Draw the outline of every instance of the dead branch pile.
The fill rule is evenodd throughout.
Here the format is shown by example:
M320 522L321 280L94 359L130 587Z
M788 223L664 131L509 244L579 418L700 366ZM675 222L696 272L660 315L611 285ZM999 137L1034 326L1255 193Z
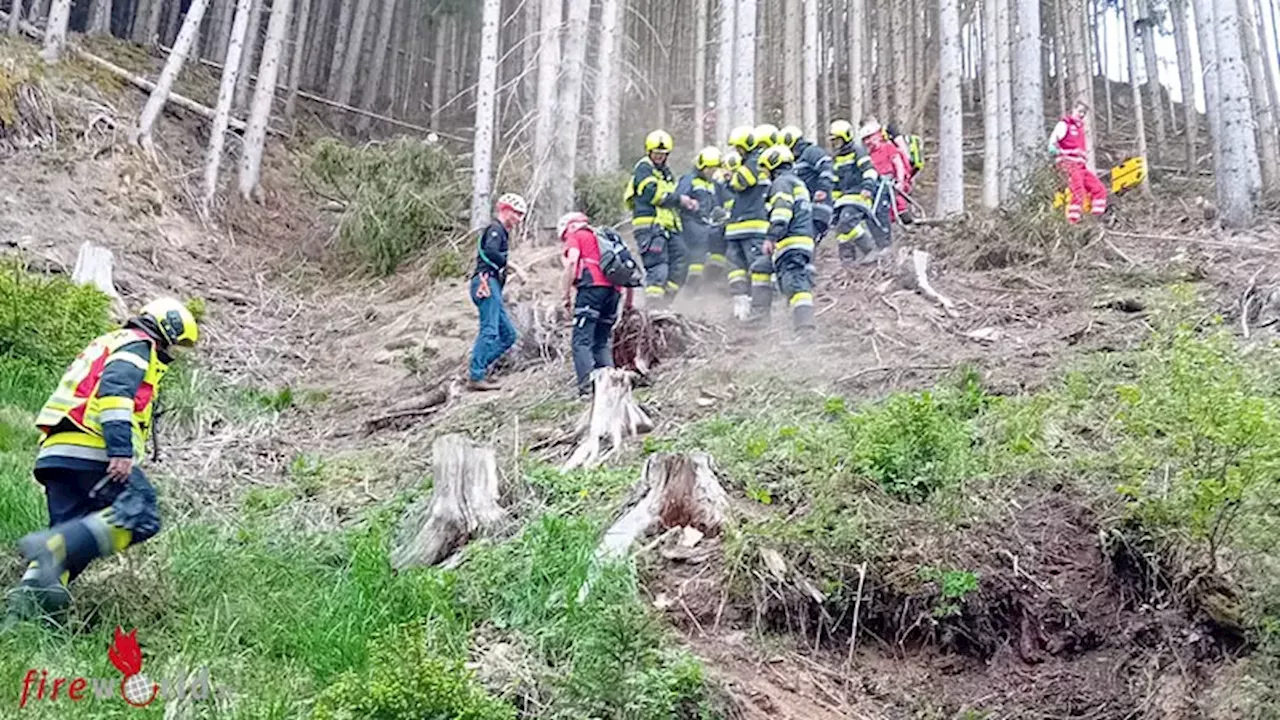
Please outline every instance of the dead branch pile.
M687 318L671 312L646 312L633 307L626 309L613 331L613 357L615 366L646 374L663 359L681 355L693 348L700 333L706 332L705 328Z

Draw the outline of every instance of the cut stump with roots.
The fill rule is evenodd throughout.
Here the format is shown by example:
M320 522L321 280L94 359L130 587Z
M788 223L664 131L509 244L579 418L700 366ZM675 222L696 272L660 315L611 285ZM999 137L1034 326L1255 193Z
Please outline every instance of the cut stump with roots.
M393 567L397 570L416 566L433 566L447 559L465 546L472 538L495 529L506 517L506 512L499 504L499 482L494 449L474 443L462 435L450 434L437 438L432 447L434 488L430 497L421 503L407 516L391 558Z
M729 513L729 498L715 474L711 457L705 453L655 454L647 460L641 479L633 491L631 503L622 515L606 532L597 551L597 557L606 560L624 557L635 541L649 534L676 528L694 528L707 537L718 537Z
M654 423L632 397L632 372L614 368L600 368L592 373L593 391L592 405L579 422L577 433L582 437L579 444L562 468L562 473L580 467L595 467L621 448L625 439L649 432L653 429ZM609 451L602 453L602 440L607 438L610 443Z

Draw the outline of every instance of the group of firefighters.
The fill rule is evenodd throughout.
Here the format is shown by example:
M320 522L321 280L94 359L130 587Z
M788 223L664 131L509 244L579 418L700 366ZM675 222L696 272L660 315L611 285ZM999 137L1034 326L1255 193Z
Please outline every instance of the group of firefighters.
M626 193L644 274L615 232L594 227L582 212L563 216L557 229L563 248L562 299L573 319L572 354L580 394L589 394L592 370L611 365L610 337L621 305L630 304L632 287L642 286L650 302L664 303L683 290L696 291L723 281L734 298L734 315L750 324L767 320L776 286L787 299L799 338L814 330L813 257L821 238L834 229L842 267L872 262L890 246L892 224L912 222L909 199L912 180L923 166L920 141L868 118L858 130L842 119L830 124L831 154L793 127L739 127L730 133L727 152L711 146L697 153L694 171L676 180L667 164L675 142L664 130L650 133ZM18 544L28 564L19 586L9 593L5 628L32 617L61 611L70 602L67 585L95 559L117 553L158 533L160 522L154 490L137 464L144 454L160 382L177 353L196 344L199 333L194 315L177 299L157 298L118 329L94 340L71 364L35 420L42 435L33 474L46 491L50 527L25 536ZM528 212L524 198L509 193L498 198L494 220L480 235L469 295L479 311L480 327L470 363L468 386L478 391L497 388L486 379L494 363L515 343L517 335L501 300L508 271L509 234ZM1079 223L1084 204L1098 216L1106 212L1106 190L1087 166L1083 120L1089 108L1081 102L1054 127L1049 147L1069 186L1066 220Z

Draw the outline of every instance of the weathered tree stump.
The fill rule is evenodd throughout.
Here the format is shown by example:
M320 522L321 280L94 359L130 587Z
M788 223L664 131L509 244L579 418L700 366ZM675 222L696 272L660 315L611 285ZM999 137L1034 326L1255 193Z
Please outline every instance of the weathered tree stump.
M632 395L632 375L629 371L613 368L600 368L592 373L593 391L592 405L579 422L578 432L582 434L579 445L562 468L562 472L581 467L594 467L621 448L626 438L649 432L654 426L653 422L635 401ZM611 448L602 455L601 440L609 438Z
M919 292L922 296L940 305L946 313L953 316L956 312L955 303L932 287L927 274L928 264L930 257L929 253L921 250L910 248L904 248L899 251L898 258L898 265L900 269L899 279L904 288Z
M710 538L718 535L729 513L729 498L716 477L710 455L696 452L687 454L656 454L647 460L641 479L632 493L633 503L605 534L597 552L600 559L612 559L624 556L635 541L651 533L680 527L693 528Z
M431 496L411 511L404 524L391 558L393 567L399 569L415 566L432 566L446 560L477 535L491 530L506 517L506 511L498 504L499 484L494 449L476 444L462 435L451 434L438 437L432 446L434 486Z
M72 280L77 284L95 287L110 298L112 310L115 315L122 318L127 315L128 310L123 300L115 289L113 278L113 253L108 249L85 241L80 247L72 274Z

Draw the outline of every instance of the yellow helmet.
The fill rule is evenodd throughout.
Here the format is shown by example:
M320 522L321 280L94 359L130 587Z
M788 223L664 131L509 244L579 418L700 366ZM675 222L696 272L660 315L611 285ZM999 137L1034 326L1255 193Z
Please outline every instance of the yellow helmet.
M799 127L792 125L788 125L780 130L778 136L778 142L790 148L794 148L796 144L803 136L803 132Z
M834 139L838 139L846 143L852 142L854 138L854 128L850 122L843 120L836 120L831 123L829 133L830 137Z
M756 137L753 128L748 126L740 126L733 129L730 134L728 140L729 146L744 153L754 149L757 143Z
M645 146L646 152L659 152L670 153L674 147L674 142L672 136L664 130L655 130L648 134L645 141Z
M139 316L151 320L159 331L168 345L190 347L195 345L199 336L198 326L193 314L184 304L174 298L162 297L151 300L139 312Z
M766 123L756 127L754 131L758 146L766 147L770 147L778 142L778 128L774 125Z
M785 145L779 144L766 149L759 161L760 167L771 172L784 165L788 165L794 163L795 159L792 150Z
M697 169L701 170L709 168L719 167L722 162L722 157L719 149L713 146L708 146L699 152L695 160L695 165Z
M742 156L735 150L731 150L724 154L721 161L722 167L732 170L733 169L740 166L742 162Z

